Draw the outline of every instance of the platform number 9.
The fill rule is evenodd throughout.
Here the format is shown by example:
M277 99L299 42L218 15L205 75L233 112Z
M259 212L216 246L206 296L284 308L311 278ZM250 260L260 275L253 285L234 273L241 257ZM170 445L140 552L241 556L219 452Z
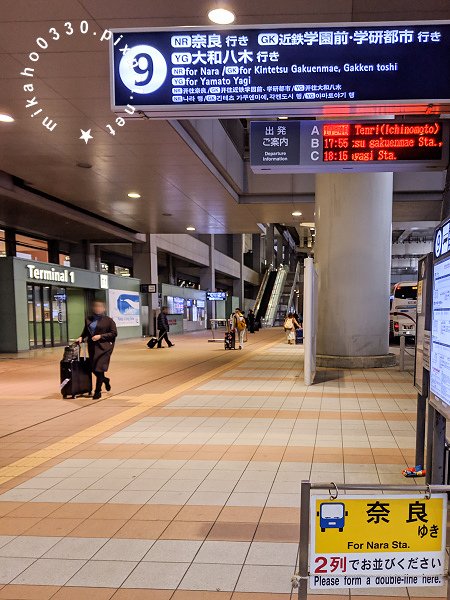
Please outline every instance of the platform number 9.
M121 59L119 66L119 71L120 77L124 85L130 90L139 94L149 94L159 89L166 79L167 73L167 64L165 59L161 52L153 47L145 45L139 45L128 50Z

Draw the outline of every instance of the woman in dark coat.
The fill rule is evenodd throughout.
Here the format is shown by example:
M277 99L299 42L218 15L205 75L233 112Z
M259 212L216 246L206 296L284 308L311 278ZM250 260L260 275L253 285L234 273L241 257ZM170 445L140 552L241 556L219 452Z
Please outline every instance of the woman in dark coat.
M106 391L111 391L110 379L105 374L109 368L110 358L114 348L115 340L117 336L117 328L115 322L105 314L105 305L103 301L95 300L92 305L93 315L87 318L82 334L78 340L78 344L87 339L88 347L88 351L92 370L96 378L96 385L93 399L101 399L101 394L102 386L104 383Z
M250 333L255 333L255 315L253 310L251 309L249 309L247 319L248 324Z

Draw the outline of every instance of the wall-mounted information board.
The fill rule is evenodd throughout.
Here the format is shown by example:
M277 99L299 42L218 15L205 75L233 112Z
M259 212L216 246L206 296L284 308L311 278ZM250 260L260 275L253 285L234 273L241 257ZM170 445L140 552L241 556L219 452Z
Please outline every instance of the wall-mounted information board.
M448 163L449 142L447 125L439 121L356 121L334 122L298 120L282 122L252 121L250 130L251 168L256 173L271 172L335 172L352 170L395 171L425 169L445 169Z
M448 418L450 418L450 255L449 238L450 222L447 221L437 228L435 233L434 250L433 281L432 312L430 383L430 388L435 397L430 400L437 409Z

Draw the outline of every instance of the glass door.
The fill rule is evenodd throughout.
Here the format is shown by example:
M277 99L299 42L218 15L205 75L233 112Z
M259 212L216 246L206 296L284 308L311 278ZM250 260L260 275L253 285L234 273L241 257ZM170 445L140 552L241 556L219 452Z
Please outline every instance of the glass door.
M44 344L44 315L42 293L42 288L38 285L33 285L33 296L35 316L35 347L42 347Z
M67 344L68 340L67 305L67 300L66 289L53 286L33 284L27 284L27 300L29 341L30 349L37 348L58 346Z
M67 297L65 288L53 287L51 289L52 315L52 346L66 345L68 341L67 307Z
M35 313L34 292L34 286L28 283L27 288L27 303L28 325L29 345L30 349L35 348L37 344L36 341L37 337L36 330L36 317Z

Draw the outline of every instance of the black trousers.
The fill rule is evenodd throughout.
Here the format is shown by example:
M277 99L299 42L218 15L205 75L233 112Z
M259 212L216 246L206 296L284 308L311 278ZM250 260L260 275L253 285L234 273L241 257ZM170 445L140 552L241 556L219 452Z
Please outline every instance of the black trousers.
M95 391L97 392L101 392L101 390L106 378L105 372L101 371L94 371L94 374L96 378L96 382Z
M162 341L164 340L170 348L171 345L172 347L172 342L169 340L168 335L168 331L166 330L159 330L158 341L158 348L161 348L162 346Z

